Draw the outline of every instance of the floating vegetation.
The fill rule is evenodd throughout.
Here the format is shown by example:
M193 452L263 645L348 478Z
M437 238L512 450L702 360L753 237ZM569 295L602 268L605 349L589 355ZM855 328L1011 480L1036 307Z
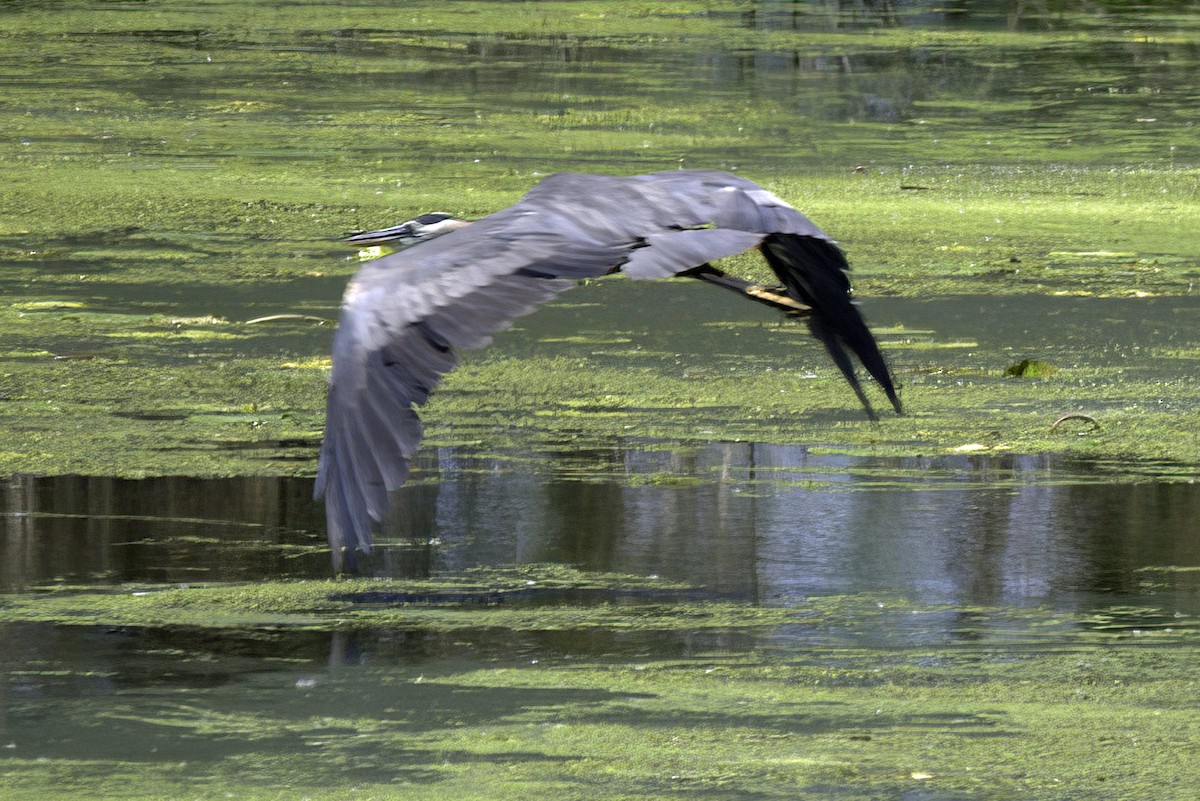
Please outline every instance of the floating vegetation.
M29 799L56 787L81 786L127 800L182 795L216 799L236 785L240 798L343 798L342 783L374 798L501 798L521 789L572 788L583 797L635 798L700 790L767 797L909 794L915 781L954 795L973 794L982 784L994 798L1058 798L1063 784L1095 788L1106 796L1200 779L1193 760L1166 760L1146 751L1145 740L1190 750L1196 746L1196 619L1142 606L1111 606L1077 612L917 604L896 596L819 596L786 610L670 596L687 590L648 577L599 576L535 567L520 572L487 571L432 582L299 582L251 587L123 587L104 592L68 588L1 600L0 616L23 606L45 605L42 618L26 618L26 637L52 630L27 620L55 621L56 638L68 641L76 631L105 654L131 651L130 627L153 626L135 656L140 678L27 661L12 676L50 715L27 715L28 701L13 700L16 724L0 768L8 798ZM627 592L621 604L574 604L561 591ZM475 592L532 593L497 602ZM298 630L319 638L309 650L296 641Z
M646 172L685 166L738 170L802 209L846 247L858 297L903 385L907 416L868 423L805 328L686 284L588 283L464 360L425 410L428 449L458 443L517 470L536 470L544 453L634 449L685 455L697 442L785 443L823 453L909 458L911 466L745 473L742 498L859 475L865 488L948 489L962 478L953 465L921 463L929 454L979 465L968 484L1019 490L1044 474L1002 469L1002 461L1052 453L1086 466L1087 479L1148 487L1196 481L1200 438L1196 288L1200 280L1200 147L1195 120L1197 16L1185 8L1111 4L830 4L713 2L537 2L277 3L102 3L3 2L0 248L0 474L131 476L313 475L322 426L330 327L357 256L336 239L437 209L473 218L510 205L542 175L558 171ZM654 578L549 568L447 573L432 581L63 586L0 596L1 784L5 801L51 798L196 799L796 798L1191 799L1200 783L1196 619L1166 601L1196 597L1185 548L1142 573L1144 597L1057 609L921 603L876 593L755 606ZM571 474L682 496L697 477L663 467L625 473L605 459L578 459ZM281 559L320 551L315 532L291 546L224 543L192 531L164 545L244 565L250 551ZM1030 352L1057 368L1052 380L1013 380L1004 370ZM755 281L772 281L752 258L722 265ZM1002 595L993 561L974 583ZM38 556L27 540L11 540L16 561ZM98 581L119 581L120 567L93 565ZM1079 559L1079 572L1107 576L1105 564Z
M1019 377L1048 378L1058 373L1058 368L1046 361L1025 359L1012 365L1005 369L1005 375Z
M131 585L109 588L59 586L24 595L0 595L0 621L49 622L64 625L177 626L211 628L280 627L318 629L367 628L381 626L432 627L436 629L494 627L518 630L569 629L618 626L625 630L668 630L776 625L789 621L789 612L739 604L705 603L677 614L669 608L681 599L700 595L700 590L656 577L587 573L558 565L527 565L508 569L478 569L426 580L367 580L264 582L239 584Z

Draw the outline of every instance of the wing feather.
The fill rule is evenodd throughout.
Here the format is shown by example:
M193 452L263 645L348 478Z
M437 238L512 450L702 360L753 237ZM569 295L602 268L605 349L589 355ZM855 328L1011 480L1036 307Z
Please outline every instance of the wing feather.
M482 346L495 333L575 283L567 280L534 278L521 275L501 275L465 294L440 293L443 305L422 319L369 319L380 312L370 305L371 295L359 293L343 311L334 349L334 367L327 403L327 424L315 494L326 498L328 537L333 550L335 571L355 570L356 552L369 549L371 525L382 521L388 509L388 493L400 487L408 478L408 463L417 450L424 429L414 407L424 404L442 376L457 364L455 348ZM396 314L397 305L385 305L382 314ZM403 306L411 315L413 306Z
M669 277L710 261L728 257L748 250L759 244L764 237L761 233L726 229L711 228L676 230L650 234L645 239L645 246L633 251L628 261L622 268L622 272L634 279L649 279Z

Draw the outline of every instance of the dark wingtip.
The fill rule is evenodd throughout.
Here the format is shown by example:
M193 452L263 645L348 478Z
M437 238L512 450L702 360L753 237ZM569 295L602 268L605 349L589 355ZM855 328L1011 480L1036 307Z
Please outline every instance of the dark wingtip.
M897 415L903 415L904 413L901 401L894 387L890 385L886 385L884 388L888 398L891 403L894 410Z
M815 315L809 319L810 332L825 346L828 353L860 402L872 423L878 421L878 417L854 371L854 365L839 336L835 326L831 326L826 317Z
M791 235L772 235L765 240L762 249L772 269L787 288L789 295L812 308L809 324L815 338L822 342L872 420L878 419L854 373L854 365L846 349L854 353L867 371L880 385L896 413L903 413L892 375L875 339L849 295L848 265L840 249L832 242L814 237Z

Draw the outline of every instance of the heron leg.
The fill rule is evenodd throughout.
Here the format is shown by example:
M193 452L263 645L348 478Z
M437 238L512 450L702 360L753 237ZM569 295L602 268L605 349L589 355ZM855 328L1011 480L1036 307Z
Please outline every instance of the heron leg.
M706 263L695 268L679 273L680 276L692 277L737 293L745 297L784 312L790 315L801 316L811 314L812 308L795 300L786 294L786 289L782 287L765 287L726 273Z

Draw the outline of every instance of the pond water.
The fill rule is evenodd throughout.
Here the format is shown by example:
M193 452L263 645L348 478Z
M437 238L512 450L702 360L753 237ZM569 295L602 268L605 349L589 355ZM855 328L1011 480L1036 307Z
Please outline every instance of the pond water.
M556 169L626 171L718 166L765 180L811 178L835 223L845 224L869 285L895 257L933 274L960 243L922 227L880 240L909 219L893 210L886 221L856 215L846 175L894 175L906 210L956 192L958 169L982 171L1000 188L1059 201L1031 231L990 216L1000 268L956 284L953 292L932 281L862 298L901 374L949 387L992 380L1022 357L1085 373L1060 413L1080 399L1093 414L1132 403L1119 393L1099 394L1126 380L1154 388L1151 399L1169 414L1196 415L1194 364L1200 351L1195 232L1179 209L1194 201L1200 159L1200 7L1194 2L621 3L0 2L0 451L68 452L57 464L76 464L61 440L43 434L25 415L64 405L62 364L115 364L100 400L70 399L78 408L123 404L108 420L193 424L181 397L178 410L137 407L117 368L164 369L225 359L310 360L328 353L329 328L261 327L252 336L132 339L147 318L240 320L285 311L331 317L351 266L330 240L347 230L448 205L483 214ZM301 783L314 797L333 797L352 783L428 783L511 720L537 720L539 737L563 721L626 719L631 707L669 688L608 690L603 677L547 689L533 671L673 660L708 670L712 659L868 665L906 658L913 648L971 648L969 658L986 665L1079 657L1071 666L1104 662L1078 634L1102 626L1133 639L1170 627L1178 636L1157 653L1190 647L1200 611L1200 459L925 450L907 456L844 455L839 422L859 413L850 397L812 414L819 441L719 441L702 420L675 438L583 436L580 445L559 428L486 440L496 420L437 420L367 573L402 578L461 575L476 566L558 564L681 582L689 589L645 596L615 587L586 596L534 598L528 605L596 609L732 602L757 609L801 608L814 599L851 595L862 601L816 625L658 628L77 625L0 622L0 793L207 797L255 786L265 798ZM321 506L310 499L317 440L220 441L232 460L235 449L264 453L262 475L194 476L157 450L154 470L121 464L119 474L31 476L18 465L0 486L0 601L65 586L160 586L328 577ZM494 358L583 356L603 368L638 364L632 352L673 354L664 375L767 364L797 338L695 286L630 287L626 281L576 291L496 342ZM813 735L854 731L837 749L852 755L814 780L787 779L738 797L983 798L895 785L907 763L881 768L860 796L844 768L872 723L833 724ZM1139 175L1163 180L1162 206L1059 220ZM629 797L730 795L721 775L699 789L670 777L629 790ZM695 730L734 725L730 709L666 715L682 723L673 743ZM961 718L893 724L911 752ZM474 764L557 765L538 742ZM989 798L1065 798L1058 790L996 784ZM736 724L763 740L793 735L789 720ZM559 777L490 796L562 795ZM1183 744L1192 733L1154 731L1143 742ZM312 753L312 772L289 773L289 759ZM963 355L941 372L929 348ZM1027 761L1053 760L1056 747L1030 746ZM489 687L506 669L530 686ZM1022 748L1032 723L1001 729ZM921 669L943 665L944 654L920 652Z
M1199 483L1111 483L1104 467L1045 457L952 457L894 460L812 455L803 447L727 443L671 453L628 448L487 457L443 447L420 460L420 480L398 493L397 519L366 569L390 576L456 575L473 566L561 562L597 571L660 575L702 590L537 592L500 605L536 610L598 605L640 616L672 603L727 601L802 608L810 597L863 596L867 605L808 624L627 630L622 625L498 630L487 617L477 627L385 626L342 628L53 625L33 622L0 623L0 734L13 777L29 775L28 759L69 766L88 786L150 772L151 790L114 790L118 798L182 791L195 782L272 792L299 786L322 792L362 782L400 792L432 780L444 749L428 753L422 740L467 732L612 720L622 727L640 719L635 699L663 692L592 686L529 686L553 671L632 669L663 663L712 671L731 659L818 665L834 672L907 660L944 681L957 671L1062 659L1085 668L1094 659L1124 660L1140 640L1149 654L1186 646L1200 619ZM1 590L53 583L193 583L327 576L329 560L320 541L321 515L306 478L156 479L10 478L0 508ZM711 724L798 736L820 705L804 699L773 722L745 723L729 710L714 710L694 719L653 714L643 731ZM962 714L922 723L917 712L865 728L911 726L919 739L953 727ZM474 771L498 758L518 764L546 758L535 749L500 756L457 753L453 761ZM495 673L525 676L508 688L475 685L471 678ZM1108 636L1097 653L1077 640L1090 629ZM864 738L864 723L841 721L826 726ZM957 701L957 709L976 710L979 702ZM982 705L998 718L997 700ZM439 603L458 605L452 592Z
M1053 457L975 456L881 459L811 454L805 447L727 443L666 452L615 444L610 448L487 457L446 446L420 458L414 483L396 494L393 518L365 569L369 574L421 577L488 565L559 562L604 572L651 574L705 588L715 596L776 605L795 605L811 594L894 593L933 603L1086 606L1100 602L1155 603L1198 614L1192 587L1174 595L1146 581L1145 569L1200 563L1200 541L1195 537L1200 483L1143 481L1113 484L1112 467ZM201 581L328 576L320 506L311 500L312 479L260 477L231 479L10 478L3 499L3 582L8 591L48 582Z

